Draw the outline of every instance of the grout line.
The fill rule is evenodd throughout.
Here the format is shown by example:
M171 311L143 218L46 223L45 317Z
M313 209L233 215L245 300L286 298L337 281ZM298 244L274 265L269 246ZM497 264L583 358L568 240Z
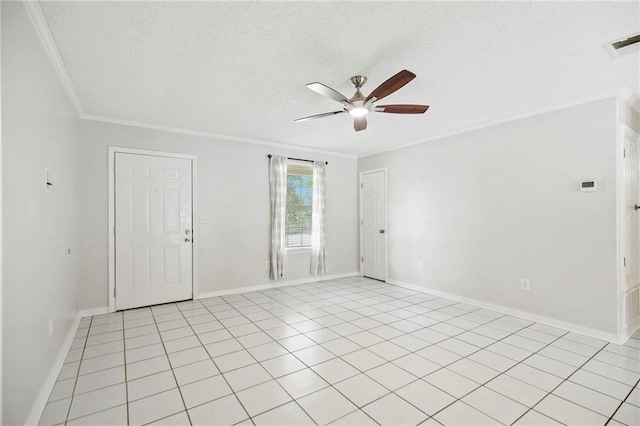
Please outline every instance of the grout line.
M303 335L306 333L302 333L299 335ZM289 353L291 353L290 350ZM242 346L244 346L243 344ZM291 374L293 374L292 372ZM301 320L301 322L302 322L302 321ZM223 324L223 326L224 326L224 325ZM298 331L298 330L297 329L297 331ZM388 340L388 339L387 338L387 340ZM316 343L317 345L317 342ZM285 349L286 349L286 348L285 347Z
M201 346L205 351L216 368L220 375L223 379L231 391L231 395L233 395L247 415L247 418L251 419L251 415L250 415L242 402L237 396L235 391L228 381L219 367L211 355L206 348L204 343L201 340L199 335L194 331L190 323L188 326L194 334L194 335L199 342ZM225 395L210 401L207 401L202 404L198 405L199 406L204 405L217 400L225 397L230 395ZM207 306L203 304L199 299L198 303L204 307L217 319L213 313L209 310ZM186 319L183 312L180 308L176 306L183 317ZM218 320L223 327L225 326ZM186 414L189 416L188 409ZM178 384L179 388L181 386ZM198 406L194 406L193 408ZM216 377L215 376L210 377Z
M152 308L151 310L150 308L152 317L154 320L154 324L156 328L161 341L162 346L164 350L164 355L170 368L171 373L172 373L175 384L180 396L185 411L190 424L192 424L187 408L181 388L178 382L166 348L164 339L162 339L162 335L159 329L158 324L155 319L155 315ZM171 415L179 414L177 413L172 413ZM155 419L150 422L156 421Z
M127 372L128 370L127 366L126 349L126 341L125 334L126 336L125 321L124 312L122 312L122 337L123 341L122 342L124 367L125 391L125 396L127 425L131 424L130 423L130 408L129 403L128 382L128 376Z
M125 403L120 404L115 406L104 408L101 409L96 411L85 414L79 417L73 418L75 419L70 419L69 422L77 422L82 419L110 410L127 405L126 401ZM63 424L67 424L69 423L65 423Z
M69 420L69 418L75 395L75 391L80 375L80 368L81 368L84 356L84 352L87 346L89 332L93 322L93 317L89 322L89 324L86 336L83 338L85 339L84 344L82 348L82 352L81 357L78 364L78 369L77 369L73 388L70 399L70 401L66 416L65 417L64 422L65 426Z
M89 416L115 408L126 405L127 417L127 424L129 424L128 415L128 403L126 373L126 357L125 359L125 364L122 365L125 371L125 378L124 382L121 382L104 386L77 394L78 395L83 395L104 389L124 383L125 385L125 392L126 398L125 403L111 407L107 407L84 415L73 419L68 419L70 412L71 405L65 423L66 424L70 421L78 420ZM80 369L82 361L84 361L84 354L86 347L86 342L88 339L89 334L87 333L85 344L78 369L78 373L76 377L76 381L72 395L75 399L75 391L77 384L77 382L82 375L78 374ZM89 373L84 374L84 376L95 373L119 367L121 366L115 366L106 369L94 371ZM94 317L91 317L89 331L91 326ZM127 353L123 350L123 357ZM111 355L117 353L116 352L105 355ZM88 358L89 359L93 359L98 357Z
M353 376L340 381L333 384L329 384L329 387L331 387L341 394L355 406L357 407L359 406L352 401L338 389L334 386L347 380L355 376ZM485 325L499 319L504 317L506 315L501 315L498 317L496 317L490 320L483 324L479 324L475 327L473 329L484 326ZM452 319L456 317L454 316L445 320L441 320L427 327L421 326L420 327L422 328L413 331L416 331L431 327L436 324L443 323ZM353 333L346 335L341 335L341 337L353 342L354 343L359 346L362 346L348 338L348 336L352 335L357 334L363 331L367 331L370 332L369 330L374 329L372 328L368 330L362 330L355 333ZM453 306L459 303L455 302L453 303L448 305L442 306L438 308L430 310L429 312L433 312L437 311L441 309L445 309ZM379 366L372 367L372 368L365 371L361 371L361 370L354 366L353 366L359 373L357 374L363 374L371 379L375 381L376 380L370 377L370 376L366 374L366 371L369 371L378 367ZM365 404L365 406L370 404L392 393L396 393L393 391L389 390L390 391L372 401L368 402L370 403ZM474 309L470 311L466 311L461 313L459 316L463 316L469 313L474 312L481 309L477 308L479 309ZM414 312L415 315L405 318L399 318L398 321L393 321L396 322L404 320L407 320L416 316L420 315L422 314L415 314ZM393 343L393 342L389 341L395 338L400 336L396 336L389 339L387 339L383 338L383 339L380 343L388 342ZM410 351L406 354L399 357L394 359L394 360L408 355L416 352L418 351ZM405 386L415 382L422 379L422 378L418 377L413 381L405 385ZM467 332L471 330L463 329L461 327L462 332L458 334L459 335ZM364 347L360 347L362 348L358 350L366 349L364 350L370 351L366 348L376 345L374 344L375 345L371 345ZM374 327L374 328L378 328L384 326L391 326L388 324L384 324L384 323L379 326ZM404 309L398 307L394 305L395 309L391 310L387 312L394 311L400 309ZM295 356L294 352L289 351L286 347L284 349L290 354ZM367 318L372 316L379 315L377 314L372 314L374 315L366 316L362 316L364 317L359 319L362 319ZM347 310L343 311L341 311L335 314L328 314L331 315L337 316L339 313L349 311ZM313 371L315 372L312 368L312 367L307 365L304 361L300 360L301 361L309 368ZM393 360L390 361L385 359L386 362L380 365L384 365L386 363L391 363ZM448 336L448 338L443 340L447 340L451 338L453 338L458 335L456 335L452 336ZM431 343L427 347L434 345L434 343L424 341L426 342L424 343ZM381 304L385 303L387 302L380 302L370 307ZM512 334L517 332L521 330L521 329L526 327L523 327L513 332ZM401 298L396 298L396 301L405 299L403 298L405 297ZM401 330L397 330L403 334L408 334ZM388 390L389 389L380 383L379 384ZM303 335L303 336L307 333L301 333L297 335ZM443 368L445 368L441 366L441 368L437 370L433 371L435 372ZM415 377L417 377L411 373L409 371L408 373ZM405 307L410 306L412 305L410 303L409 305L405 305ZM320 345L318 343L314 341L316 345ZM344 323L349 322L344 320L343 319ZM289 373L289 374L293 374L296 372L291 372L293 373ZM480 351L484 348L479 348ZM396 395L397 396L401 398L400 396L396 394ZM433 299L429 299L431 300L435 300L435 298ZM387 314L393 316L395 315L389 314ZM341 356L337 358L342 358L342 356ZM414 405L412 404L407 401L409 404ZM361 407L357 409L361 410ZM473 353L477 352L478 351L474 351ZM461 359L465 358L466 357L462 357ZM305 315L301 314L299 314L303 316ZM408 349L404 348L402 348L406 350ZM329 361L328 359L327 361L323 361L325 362ZM428 416L427 412L425 414ZM292 337L296 337L294 336L289 336ZM474 346L476 345L472 345L470 346ZM329 329L328 327L325 328ZM297 328L296 331L298 331ZM434 372L429 373L430 374ZM376 383L378 383L377 380ZM348 415L352 413L347 414ZM299 321L302 322L304 321ZM340 324L335 324L338 325ZM418 325L420 324L415 324ZM506 335L505 338L507 337ZM284 339L279 339L282 340ZM423 348L419 349L420 350ZM345 355L347 354L342 354ZM322 363L317 363L320 364ZM276 408L278 407L273 407Z
M439 413L443 411L452 405L459 401L466 404L466 402L461 400L465 397L479 389L486 386L486 384L492 381L496 378L510 370L516 366L523 363L527 359L536 354L541 350L548 345L547 345L532 353L528 356L515 364L503 372L501 372L490 367L483 365L485 364L477 363L483 366L491 369L500 373L486 382L476 387L459 398L455 396L450 394L443 389L441 389L437 386L432 384L433 386L451 396L456 399L449 404L443 407L431 415L431 417L435 417ZM446 368L449 365L451 365L463 359L465 359L481 350L487 349L485 348L481 348L477 351L475 351L467 355L462 357L462 358L451 363L446 366L441 367L440 369L433 372L428 374L429 375ZM536 323L532 323L519 329L513 332L499 340L491 344L492 345L497 342L499 342L511 336L516 334L525 329L530 327ZM475 410L499 422L499 421L488 414L474 407L470 407ZM477 384L475 381L452 370L448 370L465 378L466 379L471 381ZM498 317L494 320L489 322L493 322L505 317L505 316ZM563 335L553 340L554 341L560 339ZM520 403L514 400L516 402L526 407L526 405ZM493 391L499 394L506 397L499 392ZM530 352L529 349L525 351ZM536 367L528 366L532 368ZM542 343L541 341L537 343ZM398 396L402 398L399 394ZM481 326L486 324L482 324ZM520 336L524 338L524 336ZM459 354L455 354L459 356ZM470 360L474 362L476 361ZM485 323L488 324L490 323ZM533 339L528 339L531 340ZM509 343L504 343L507 344ZM516 360L511 360L514 361ZM551 373L546 373L549 374Z
M322 376L318 375L328 386L324 387L323 388L313 392L300 398L294 398L286 389L282 387L278 381L279 378L285 377L289 375L294 374L300 371L303 371L304 369L291 372L277 378L271 374L268 370L265 369L265 370L280 387L291 397L293 402L295 402L298 407L315 423L317 423L313 419L311 415L298 403L298 399L300 399L310 395L321 390L323 390L329 387L333 387L332 385L325 380ZM283 321L286 325L284 326L288 326L296 330L297 334L295 334L291 336L284 337L278 340L283 340L291 337L302 336L307 337L310 340L314 342L314 343L315 344L311 346L320 345L320 344L311 339L304 335L306 334L302 332L301 332L291 325L297 323L306 321L310 320L314 320L308 317L307 317L303 314L302 314L298 311L296 311L298 316L299 315L307 318L307 320L303 320L293 323L287 323ZM264 330L260 329L263 334L265 334L281 347L288 353L286 355L291 355L293 356L309 369L315 373L316 374L314 370L312 370L310 366L309 366L301 360L292 352L287 348L281 344L280 343L279 344L277 339L275 339ZM257 415L261 415L273 410L275 410L285 404L282 404L281 404ZM241 343L243 342L237 341L241 344L240 345L244 347L247 352L255 359L255 357L250 352L248 347L243 344ZM260 385L255 385L246 389L243 389L243 391L251 388ZM256 360L260 366L264 369L262 366L262 362L259 362ZM268 359L273 359L284 355L281 355L274 357ZM239 340L234 336L233 338L236 340ZM242 315L244 316L239 310L238 312ZM347 415L351 414L353 411L347 414ZM286 404L292 401L289 401L285 403ZM353 405L357 407L356 403ZM299 350L306 349L304 348L303 348ZM263 360L263 362L266 361L268 360ZM332 314L326 314L328 315L326 316L330 315ZM273 329L277 328L279 327L273 327L275 328ZM278 318L279 319L282 321L282 319ZM267 343L271 343L273 342L269 342ZM260 346L262 345L258 345L256 346ZM253 323L253 321L250 322ZM258 328L260 328L259 325ZM273 317L276 318L278 317ZM240 367L243 368L245 367ZM234 370L229 370L232 371ZM353 410L356 411L358 410Z
M629 391L627 395L619 404L609 418L605 424L606 425L608 425L612 420L616 421L614 419L615 415L629 398L630 396L636 388L640 383L640 378L636 383L636 384L632 386L631 390Z
M441 368L427 375L432 374L446 367L462 360L463 359L468 358L472 355L482 350L486 350L491 351L487 348L498 342L500 342L505 339L512 335L517 334L521 331L532 326L537 323L533 322L518 329L513 331L509 334L500 339L496 340L492 338L489 339L495 340L494 342L473 352L472 352L465 356L463 356L454 352L457 356L461 356L461 358L445 366L441 366ZM493 370L499 373L497 377L519 364L523 362L530 357L536 354L541 350L548 346L552 343L566 335L568 333L564 333L563 335L558 336L553 340L549 343L547 343L541 348L539 350L532 353L528 356L515 364L503 372L499 371L480 363L479 364L485 367ZM494 318L486 323L481 324L476 327L467 330L466 332L472 332L476 329L485 325L491 326L489 324L493 322L497 321L506 317L509 315L503 315ZM472 391L470 393L474 391L480 387L485 385L494 379L495 377L490 380L476 388ZM451 336L447 340L454 338L462 334L466 334L464 332L457 335ZM530 353L530 350L516 347L517 349L524 350ZM445 309L446 307L455 306L453 305L449 305L440 309ZM519 336L526 339L533 340L523 336ZM461 399L465 397L468 393L460 398L455 399ZM513 359L506 357L512 361L517 361ZM475 312L475 310L467 312L468 313ZM455 318L452 318L444 321L449 321ZM429 346L436 345L441 342L436 343ZM461 376L466 378L470 380L467 376ZM460 315L460 317L465 315L467 313ZM543 342L535 342L543 344ZM471 360L473 363L477 361ZM507 330L500 330L505 332ZM453 371L453 373L460 374ZM482 335L486 338L487 336ZM504 342L503 342L505 344L509 344ZM469 344L475 346L477 345ZM530 366L532 368L536 368L531 366ZM466 343L470 344L467 341ZM472 380L471 381L478 383ZM476 309L479 310L481 309ZM495 354L498 355L500 354Z
M632 361L639 362L640 362L640 350L636 349L639 353L636 357L624 355L610 350L607 350L612 343L608 343L604 348L604 352L622 357L627 358ZM625 347L627 346L624 346L619 345L617 346ZM628 347L631 349L635 349L636 348L632 348ZM607 361L603 361L601 362L605 362Z
M631 373L640 374L640 370L638 371L631 370L623 366L613 364L605 360L600 359L596 359L596 361L598 361L620 369L628 371ZM627 357L620 355L620 356L636 362L640 365L640 359L635 359ZM599 351L597 352L605 352L615 354L613 353L605 350L606 346Z
M343 335L335 331L330 328L338 325L349 323L350 321L338 316L340 313L349 312L347 311L356 312L352 309L348 309L348 308L343 311L340 311L333 314L329 313L325 316L335 316L341 319L342 322L333 325L329 327L324 327L311 331L326 330L333 332L340 337L323 342L325 343L342 338L346 339L352 342L357 346L361 348L360 349L350 352L344 354L339 356L325 348L321 344L310 338L306 336L306 332L301 332L292 325L297 323L286 324L293 328L300 334L287 337L286 338L299 336L303 336L315 343L309 347L320 346L327 351L333 355L333 357L327 360L317 363L312 366L306 363L301 359L293 353L309 348L307 347L298 349L298 350L292 352L287 348L283 346L275 339L273 340L285 349L288 353L288 354L292 355L297 359L316 375L328 385L328 386L322 388L303 396L304 397L298 398L301 399L326 389L331 388L343 396L347 400L356 407L356 409L347 413L343 416L339 417L338 419L332 420L332 422L348 416L363 409L360 407L345 394L335 387L335 385L343 382L360 374L366 375L365 373L354 366L352 366L358 373L357 375L351 376L333 384L329 383L326 379L313 370L313 366L319 365L326 362L339 358L342 359L342 356L367 348L347 338L350 335L357 334L366 330L362 329L360 331L346 335ZM304 369L293 372L287 374L280 377L279 378L285 377L296 373L300 371L304 371ZM363 317L353 321L356 321L362 319L368 318L368 316L357 313ZM313 420L311 416L298 404L303 411ZM392 392L388 392L376 400L390 394ZM327 312L321 308L316 308L324 312ZM317 323L314 319L310 318L308 319ZM380 423L372 419L376 424ZM306 316L302 314L298 311L299 315ZM297 404L297 400L295 397L294 400ZM323 316L316 318L322 318ZM348 362L343 360L345 362L348 364ZM299 322L304 322L304 320ZM284 338L279 340L284 340Z
M576 372L580 370L599 353L603 350L606 345L603 346L587 360L578 367L574 367L574 371L560 382L559 384L549 391L547 393L543 398L531 407L521 416L516 420L516 422L523 416L530 411L534 410L536 406L540 404L540 402L544 401L548 396L552 394L556 397L563 399L571 403L587 409L599 415L603 416L602 414L587 407L583 407L583 406L574 401L569 400L559 395L553 394L553 392L570 379ZM543 414L551 418L548 414L542 413ZM576 385L581 386L577 382ZM553 420L559 421L555 419Z
M228 332L235 327L252 324L258 329L254 332L240 336L230 333L231 338L209 344L214 344L229 340L235 340L248 353L261 368L263 363L278 356L258 361L249 350L263 345L275 343L284 349L286 355L292 355L306 366L302 371L309 369L319 376L330 387L341 393L335 386L355 376L353 376L332 384L328 383L325 379L313 370L313 367L335 359L343 359L347 354L362 350L374 353L368 348L383 343L391 343L398 346L407 352L399 357L388 360L384 357L384 363L362 371L356 367L357 375L362 374L384 387L387 392L382 396L364 405L363 408L368 405L391 394L403 398L395 392L432 374L471 356L476 353L485 350L495 355L504 356L488 348L499 342L512 346L521 351L525 351L530 354L520 361L505 357L516 364L501 372L479 362L479 364L498 373L495 377L476 387L471 391L460 398L456 398L452 404L459 401L470 393L487 384L529 358L537 354L541 351L570 333L566 332L559 336L548 334L540 330L535 331L555 338L548 342L541 342L526 336L519 335L520 332L533 326L538 323L528 321L528 325L524 326L520 324L512 323L514 330L510 331L502 328L494 328L491 324L511 316L501 314L494 316L487 316L478 312L482 311L493 312L485 309L477 308L469 310L457 309L456 305L467 305L463 303L451 301L445 298L431 297L427 299L421 297L418 303L409 302L405 299L413 297L418 293L414 291L390 291L387 284L376 284L372 286L369 282L358 277L356 279L348 280L342 279L316 283L310 283L294 288L283 288L269 289L253 292L254 298L250 299L241 294L224 296L190 302L182 306L178 306L181 302L169 304L165 306L174 306L178 312L171 310L163 311L157 316L174 313L178 313L183 317L168 320L158 323L153 309L149 309L166 356L168 360L178 388L182 396L165 344L162 334L188 326L201 346L183 349L171 353L177 353L200 347L206 351L205 345L200 339L200 335L221 330ZM376 368L392 363L398 359L413 354L420 356L416 353L432 346L437 346L441 343L452 339L458 340L477 349L463 356L452 351L459 359L444 366L438 364L439 368L421 377L416 377L412 372L407 372L417 378L392 391L371 377L367 373ZM356 345L359 349L339 355L329 351L334 356L327 360L311 365L298 358L295 353L306 348L297 349L293 351L279 343L286 338L300 336L310 339L314 344L309 347L319 346L327 351L324 345L332 341L344 339ZM441 333L446 338L435 343L413 336L423 341L427 346L412 350L406 348L392 341L398 337L409 335L419 331L428 329L438 331L432 327L443 324L459 328L462 332L455 334ZM371 330L383 327L390 327L398 331L399 335L387 338L387 333L381 335L374 333L383 340L372 345L363 346L348 337L363 332L373 333ZM484 339L491 340L489 344L483 346L458 338L464 334L471 333L484 326L497 330L500 334L509 333L499 339L480 333L476 333ZM188 315L188 312L204 308L203 315L210 315L222 328L196 334L194 328L209 321L190 324L189 319L196 318L202 315ZM378 321L382 325L370 326L355 326L360 330L353 333L342 334L335 331L331 327L355 323L366 319ZM522 338L531 340L543 346L534 352L502 341L513 335L518 335ZM448 323L451 321L474 313L483 317L482 323L466 318L462 318L477 325L470 328ZM257 345L253 345L249 342L242 343L241 338L259 333L268 336L271 341ZM271 336L268 332L280 327L289 327L295 330L296 334L278 339ZM306 333L312 333L318 331L332 331L337 337L319 342L309 337ZM311 320L322 327L307 332L298 330L294 325ZM175 321L183 319L187 323L182 327L173 328L160 331L159 324ZM264 329L256 325L257 322L274 319L282 321L284 325ZM573 367L576 370L550 392L545 391L545 397L566 381L587 362L604 349L606 344L594 354L580 367ZM427 326L413 322L411 319L426 316L436 322ZM410 332L404 331L408 327L395 328L392 324L408 322L414 324L417 328ZM236 393L220 370L210 353L207 351L208 357L212 361L238 401ZM317 319L330 317L337 318L340 322L326 326ZM146 326L145 324L128 328L123 320L123 343L126 348L125 329L133 329ZM270 315L266 318L253 320L246 315L253 316L261 313ZM304 409L299 405L298 400L319 391L315 391L298 399L294 398L284 389L296 404L308 415ZM278 379L297 373L293 372L277 378L267 371L270 377L280 386ZM446 313L447 318L427 315L436 312ZM203 301L219 299L221 303L206 305ZM398 317L392 314L395 311L405 311L407 316ZM241 318L247 321L240 324L234 324L232 320ZM259 415L273 410L292 401L288 401L257 415ZM523 415L532 410L540 401L527 409ZM359 408L346 414L342 418L363 409ZM85 341L85 348L88 341L90 329L89 328ZM378 320L374 317L387 316L385 320ZM125 347L125 382L126 380L126 351ZM242 366L226 372L227 373L248 366ZM452 309L461 311L459 315L455 315L455 311L451 312ZM153 343L135 348L136 349L156 344L158 343ZM415 311L407 309L412 307L421 307ZM188 417L188 412L183 398L183 404ZM141 320L147 317L142 316L133 320ZM434 415L447 408L450 404L432 415ZM440 304L443 300L452 303L446 304ZM264 382L247 388L247 389L264 384ZM79 375L80 364L76 378L77 383ZM224 357L235 352L219 355ZM550 357L553 361L563 363L563 362ZM166 341L177 340L184 337L179 337ZM84 360L84 349L80 361ZM310 316L304 315L312 312L315 314ZM574 352L561 348L557 348L572 353ZM354 319L354 313L360 316ZM460 374L452 370L446 369L456 374ZM222 321L232 324L227 326ZM349 398L343 395L348 401L352 402ZM203 405L212 402L207 400ZM468 376L460 375L468 380ZM389 317L397 318L392 321ZM193 363L189 363L180 366L185 366ZM367 314L360 313L364 310ZM148 361L148 358L140 361ZM468 359L473 362L478 362L471 359ZM534 366L526 366L536 369ZM241 406L245 407L240 400ZM231 312L236 314L230 316ZM249 420L253 421L250 415ZM476 384L475 380L470 380ZM93 336L103 334L99 333ZM132 337L141 337L146 335ZM330 297L326 297L328 293ZM325 295L324 299L321 295ZM392 364L397 367L402 367Z

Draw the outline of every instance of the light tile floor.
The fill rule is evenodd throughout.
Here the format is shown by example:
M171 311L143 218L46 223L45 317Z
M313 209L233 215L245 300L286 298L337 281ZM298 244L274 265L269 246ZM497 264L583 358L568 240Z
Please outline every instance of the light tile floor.
M640 334L621 346L517 318L359 277L144 308L83 319L41 419L41 424L118 425L161 424L228 425L381 424L385 425L570 424L640 425Z

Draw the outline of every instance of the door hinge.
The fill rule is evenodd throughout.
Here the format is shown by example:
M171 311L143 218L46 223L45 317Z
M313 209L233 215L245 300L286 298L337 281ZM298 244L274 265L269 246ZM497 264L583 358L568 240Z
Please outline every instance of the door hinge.
M362 256L361 258L361 262L364 262L364 258Z
M116 296L116 288L114 285L114 294L113 295L115 299Z
M360 187L362 190L363 186L363 183L361 183Z
M623 149L623 158L626 158L626 149Z
M623 260L623 266L626 267L627 266L626 263L626 257L624 257Z
M114 225L113 231L113 235L116 236L117 229Z
M361 222L361 225L363 225L363 220L359 221Z

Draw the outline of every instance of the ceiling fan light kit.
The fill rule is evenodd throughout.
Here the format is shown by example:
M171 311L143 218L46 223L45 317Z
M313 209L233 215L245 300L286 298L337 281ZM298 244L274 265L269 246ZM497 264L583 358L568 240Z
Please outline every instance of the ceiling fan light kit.
M354 118L354 128L356 132L367 129L367 121L366 117L369 112L378 112L400 114L421 114L427 111L430 106L424 105L401 104L395 105L375 105L376 102L400 89L416 77L415 74L407 70L404 69L384 82L372 91L370 95L366 97L361 93L360 89L367 81L366 76L353 76L350 80L356 90L355 94L349 99L335 90L321 83L317 82L307 84L308 88L318 93L342 104L343 110L330 112L301 118L294 120L297 122L326 117L347 112Z
M349 114L355 117L361 117L366 115L369 111L369 109L362 107L355 107L350 110L349 109Z

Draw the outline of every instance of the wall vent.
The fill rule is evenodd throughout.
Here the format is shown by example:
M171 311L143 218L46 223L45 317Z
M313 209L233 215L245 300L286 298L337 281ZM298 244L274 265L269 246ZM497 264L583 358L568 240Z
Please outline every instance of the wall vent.
M606 44L605 47L613 57L617 57L623 54L627 54L636 52L640 52L640 33L637 33L614 41Z
M634 320L640 316L640 286L636 286L628 291L623 295L623 305L624 311L623 315L624 321L624 328L627 328Z

